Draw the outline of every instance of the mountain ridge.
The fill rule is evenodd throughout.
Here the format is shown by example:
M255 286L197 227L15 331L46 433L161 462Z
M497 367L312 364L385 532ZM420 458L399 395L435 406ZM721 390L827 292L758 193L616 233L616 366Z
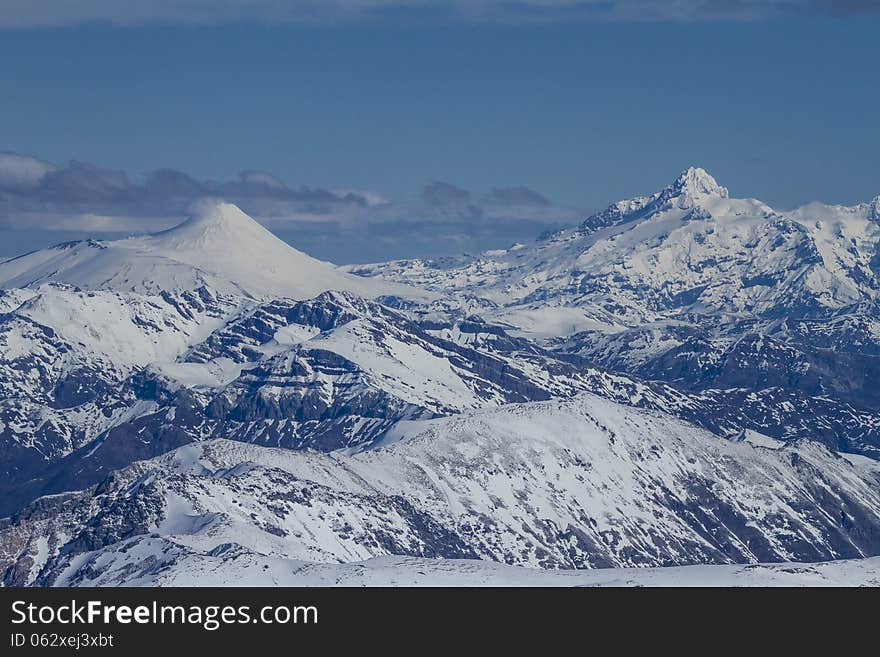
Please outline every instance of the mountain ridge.
M704 170L691 167L680 174L673 183L652 195L622 200L586 219L578 228L564 229L523 248L461 259L399 261L347 267L349 271L425 287L432 290L481 297L508 308L526 309L540 305L584 309L586 315L610 318L610 325L631 326L686 311L768 316L782 309L788 314L819 315L877 298L880 227L871 220L868 203L844 209L820 226L804 212L782 213L755 199L735 199Z
M857 558L880 552L880 464L867 458L840 456L809 440L783 445L749 434L740 442L726 441L657 412L628 408L589 394L569 400L517 404L405 425L393 440L354 454L298 452L218 440L195 443L124 469L80 494L39 501L11 520L6 531L0 531L0 554L15 555L6 571L6 583L85 584L114 568L141 539L165 537L158 545L143 544L124 571L141 572L173 546L234 561L240 553L234 546L269 557L317 562L355 561L388 554L449 558L475 558L541 568L594 568ZM53 541L42 547L30 531Z

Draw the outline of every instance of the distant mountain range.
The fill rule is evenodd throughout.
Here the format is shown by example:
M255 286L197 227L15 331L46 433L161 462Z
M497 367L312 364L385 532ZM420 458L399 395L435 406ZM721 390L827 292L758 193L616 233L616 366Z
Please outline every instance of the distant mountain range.
M171 583L200 563L205 583L249 573L263 583L266 568L283 584L309 563L345 563L386 556L487 560L546 569L833 560L880 555L880 198L852 207L813 205L782 213L754 199L735 199L703 169L690 169L653 195L621 201L574 227L480 256L336 267L287 246L233 205L217 204L167 232L122 240L68 243L0 262L0 513L0 572L6 585Z

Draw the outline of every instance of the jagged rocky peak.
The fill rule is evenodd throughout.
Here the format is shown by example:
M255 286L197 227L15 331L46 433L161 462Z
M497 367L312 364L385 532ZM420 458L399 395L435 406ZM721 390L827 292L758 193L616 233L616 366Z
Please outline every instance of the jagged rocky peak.
M660 191L648 196L641 196L623 200L614 203L604 210L587 218L581 225L580 232L587 232L636 219L648 213L658 210L663 210L673 206L683 209L691 209L700 206L700 201L707 198L728 198L728 189L722 186L704 169L697 167L689 167L680 173L674 182ZM707 211L703 211L706 217L711 216Z
M719 185L715 178L704 169L697 167L689 167L682 172L667 190L676 196L681 195L697 196L706 195L717 196L723 198L727 198L729 194L727 188Z

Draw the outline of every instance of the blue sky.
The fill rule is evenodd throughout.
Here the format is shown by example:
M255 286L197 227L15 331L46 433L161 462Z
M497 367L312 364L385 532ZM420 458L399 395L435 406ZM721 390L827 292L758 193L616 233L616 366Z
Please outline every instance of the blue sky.
M63 168L73 159L102 172L124 172L129 185L141 186L152 170L174 169L201 183L241 181L241 171L266 171L292 190L332 193L346 200L315 205L311 195L294 210L284 203L260 206L279 232L305 250L339 261L447 253L506 245L617 199L658 190L689 164L704 166L736 195L758 197L782 209L813 200L851 204L880 194L880 14L868 0L792 12L786 3L743 3L749 7L782 4L785 10L719 16L699 11L672 18L644 8L627 2L626 20L540 7L521 14L461 14L428 4L434 18L380 7L380 15L350 16L345 3L314 20L267 15L243 16L106 16L116 23L80 24L94 15L56 17L60 27L45 27L40 0L28 14L18 0L0 0L19 15L22 27L0 19L0 152L30 156ZM66 195L70 185L91 185L85 173L37 207L0 195L0 230L6 255L74 234L157 227L185 208L166 209L138 187L137 200L100 197L91 215L130 215L121 223L74 220L88 212L89 194ZM352 237L376 220L384 243L366 251L352 245ZM418 243L394 238L411 223L445 237ZM434 203L423 187L438 182L469 194ZM69 201L70 215L64 222L46 218L64 212ZM731 3L683 3L727 7Z

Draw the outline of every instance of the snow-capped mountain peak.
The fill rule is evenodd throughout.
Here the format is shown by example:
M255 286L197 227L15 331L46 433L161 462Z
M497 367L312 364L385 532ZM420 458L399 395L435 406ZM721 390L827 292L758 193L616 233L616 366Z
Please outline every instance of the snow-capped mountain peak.
M662 192L661 196L666 198L679 197L696 198L704 196L714 196L722 198L729 198L728 188L719 185L715 178L702 168L696 167L689 167L680 173L674 182Z
M276 236L233 204L221 202L203 204L192 217L175 227L147 238L144 245L149 253L177 262L185 263L211 275L218 275L233 282L249 294L256 296L272 295L307 298L327 289L349 289L340 275L329 263L321 262L294 248ZM138 237L129 241L137 245L143 241Z
M272 248L290 248L289 246L233 204L224 202L202 204L192 216L182 223L155 236L156 244L175 249L186 250L209 251L219 248L225 250L234 245L237 250L249 250Z

